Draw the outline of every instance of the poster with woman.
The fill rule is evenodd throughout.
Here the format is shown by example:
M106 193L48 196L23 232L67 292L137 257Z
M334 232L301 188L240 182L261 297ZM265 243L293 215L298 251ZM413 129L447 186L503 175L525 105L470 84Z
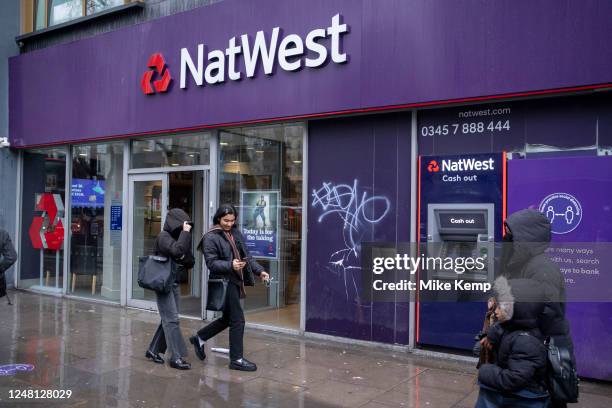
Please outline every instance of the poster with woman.
M249 191L241 191L241 229L246 241L245 243L252 256L256 257L265 258L277 259L278 253L278 222L279 200L280 194L278 190L253 190Z

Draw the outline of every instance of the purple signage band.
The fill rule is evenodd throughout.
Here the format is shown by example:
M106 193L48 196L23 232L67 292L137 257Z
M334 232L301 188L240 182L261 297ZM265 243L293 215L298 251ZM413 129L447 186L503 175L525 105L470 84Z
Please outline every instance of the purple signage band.
M469 100L572 88L583 89L609 85L612 81L612 42L608 41L612 2L601 0L570 1L560 8L556 0L532 2L467 0L463 2L415 0L390 0L383 5L371 0L258 1L229 0L114 31L91 38L38 50L9 59L9 138L13 147L37 146L255 122L430 104L442 101Z

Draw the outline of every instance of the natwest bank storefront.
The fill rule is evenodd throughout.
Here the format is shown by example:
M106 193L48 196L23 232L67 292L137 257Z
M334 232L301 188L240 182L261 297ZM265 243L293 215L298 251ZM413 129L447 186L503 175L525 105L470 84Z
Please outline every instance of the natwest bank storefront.
M478 243L501 241L503 216L522 208L543 204L542 212L553 211L554 238L571 242L611 242L612 234L608 221L611 205L612 97L612 45L607 40L612 6L603 0L560 6L553 0L533 4L504 1L486 5L479 1L439 3L421 0L381 2L337 0L323 2L226 0L215 4L81 40L24 54L10 60L10 141L21 152L18 206L20 210L18 288L154 309L154 296L136 285L137 257L149 253L169 208L181 207L194 217L196 237L204 232L218 203L236 204L253 255L269 270L276 283L251 289L244 303L249 323L314 335L462 352L471 348L473 336L482 327L482 298L459 302L425 302L402 294L381 303L363 296L362 251L367 243L446 242L448 251L482 250ZM567 305L582 375L611 380L612 348L606 334L612 305L600 296L594 301ZM182 311L186 316L211 318L204 309L207 270L199 254L195 269L181 279ZM453 245L454 235L473 236L474 247ZM610 278L600 275L584 284L598 287ZM452 230L459 223L472 223L475 227Z

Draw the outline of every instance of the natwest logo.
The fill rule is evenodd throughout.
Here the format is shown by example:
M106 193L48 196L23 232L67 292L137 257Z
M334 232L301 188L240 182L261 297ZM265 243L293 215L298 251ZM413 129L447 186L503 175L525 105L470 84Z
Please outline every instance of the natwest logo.
M147 66L150 68L154 68L154 70L149 70L144 73L141 80L141 88L143 92L148 95L153 94L156 92L166 92L172 79L170 72L166 65L165 59L161 53L154 53L149 58ZM158 79L152 82L153 76L157 74Z
M190 81L199 87L210 85L221 84L227 81L239 81L245 78L254 78L261 69L266 76L274 75L278 68L288 72L296 72L306 68L312 69L323 68L329 63L342 64L349 62L349 56L344 50L342 41L345 34L349 33L349 25L342 23L342 16L338 13L332 17L330 26L312 29L304 36L292 33L285 35L282 27L274 27L266 32L260 30L254 35L244 34L228 38L227 47L219 49L210 49L205 43L200 43L193 49L181 48L178 56L170 61L180 61L180 88L186 90ZM141 79L141 91L148 95L158 92L166 92L172 79L164 58L161 53L153 53L149 59L148 67L152 69L145 72Z
M193 57L188 48L181 48L180 53L180 89L186 89L189 77L198 86L218 84L228 81L238 81L244 78L254 78L261 67L265 75L272 76L278 65L283 71L292 72L299 71L303 68L315 69L324 67L328 61L338 64L348 63L348 56L343 50L342 41L343 35L349 32L348 24L342 24L341 14L336 14L331 19L331 24L327 27L316 28L307 33L305 38L297 34L290 34L283 36L283 30L279 27L272 28L271 32L258 31L254 36L246 34L229 38L226 49L210 49L203 43L197 45L197 51Z
M440 171L440 168L437 161L435 160L431 160L428 165L427 167L427 171L430 172L436 172Z
M494 170L494 159L490 158L485 160L477 160L473 158L464 158L456 160L442 160L442 172L449 171L457 172L466 171L485 171Z

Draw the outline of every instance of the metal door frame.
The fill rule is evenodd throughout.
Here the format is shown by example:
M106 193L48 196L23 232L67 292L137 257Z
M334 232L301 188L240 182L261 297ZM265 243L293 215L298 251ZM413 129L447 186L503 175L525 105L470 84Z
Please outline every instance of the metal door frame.
M155 302L151 301L136 299L132 299L133 281L133 273L132 269L133 265L133 243L134 203L134 183L146 181L162 181L162 213L161 226L164 223L167 211L168 199L168 172L162 173L138 174L128 176L129 192L130 199L127 206L128 212L128 239L127 250L128 254L127 259L127 283L126 287L127 293L127 304L128 306L157 311L157 306Z
M212 204L210 192L211 180L211 167L207 165L200 166L183 166L171 168L153 169L144 173L142 168L135 171L128 171L128 198L127 246L126 273L127 277L126 292L126 302L127 306L157 311L157 306L155 302L135 299L132 299L133 277L132 265L133 249L133 229L134 215L133 211L134 195L134 181L147 181L162 180L162 225L165 220L169 198L169 173L180 172L202 172L202 209L204 213L202 217L202 231L206 231L208 227L210 218L210 212L212 208ZM204 319L206 315L205 306L207 291L207 282L208 276L205 263L203 260L201 270L195 273L200 273L200 291L201 303L200 318ZM194 241L201 237L193 237ZM186 317L193 318L193 316L184 316Z

